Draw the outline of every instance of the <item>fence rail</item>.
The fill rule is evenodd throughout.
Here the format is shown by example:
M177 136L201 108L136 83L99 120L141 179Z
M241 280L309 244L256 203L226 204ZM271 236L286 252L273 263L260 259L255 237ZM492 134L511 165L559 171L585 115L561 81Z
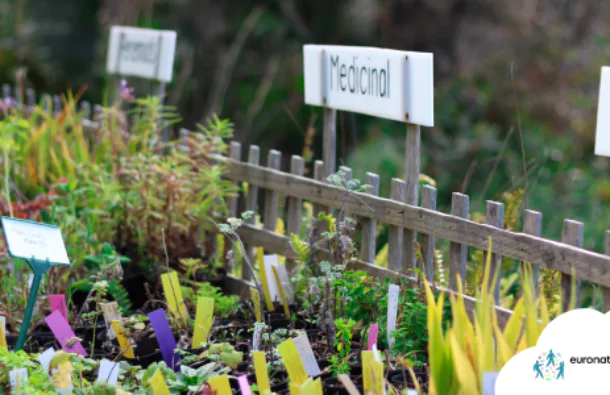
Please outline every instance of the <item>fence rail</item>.
M412 281L418 281L409 275L409 269L416 265L434 281L435 268L434 248L439 239L450 241L447 269L449 276L449 293L458 290L458 278L465 282L469 247L487 251L488 236L492 238L492 263L494 271L500 267L501 257L530 262L533 266L537 293L539 268L547 268L562 272L561 288L566 296L564 303L566 308L571 294L571 282L573 274L578 282L585 281L600 285L602 290L604 311L610 310L610 256L582 249L584 224L570 219L564 220L562 242L541 238L542 213L525 209L522 233L503 229L504 204L487 200L484 225L469 220L469 196L459 193L452 194L451 214L436 211L437 189L425 185L421 192L421 207L412 196L407 196L407 183L394 177L390 199L378 196L379 176L368 172L364 181L374 187L370 192L353 194L347 201L348 212L359 216L361 225L360 257L351 267L381 278L395 278L402 276ZM303 202L308 200L313 205L314 213L339 208L345 197L345 190L327 183L324 176L330 166L318 160L314 164L313 178L304 177L304 159L296 155L290 157L290 171L281 171L282 154L274 150L269 151L265 166L261 165L260 150L255 144L249 147L247 161L242 161L242 146L237 142L231 142L229 157L214 154L214 160L225 165L227 170L226 177L236 183L246 181L250 186L246 195L228 199L231 215L239 215L239 206L262 214L264 225L260 229L250 221L238 231L248 248L262 246L266 252L284 256L290 261L296 259L288 237L274 233L281 196L286 198L286 228L289 234L298 232L302 216ZM31 89L13 89L5 83L2 87L3 98L12 97L17 100L17 108L28 113L36 106L36 93ZM378 222L389 225L387 269L373 265L376 248L376 231ZM81 100L80 109L84 118L82 122L88 134L94 136L102 125L94 119L101 107ZM250 285L249 270L242 270L244 278L228 277L227 289L247 298L246 286ZM41 94L42 106L56 114L62 110L62 101L58 95ZM508 310L497 307L499 319L504 323L512 312ZM467 307L471 312L476 306L476 299L465 297ZM420 260L415 260L416 232L419 236ZM606 254L610 254L610 230L605 235ZM351 178L351 168L341 167L347 178ZM259 204L260 190L264 191L264 206ZM499 286L494 291L497 302L499 298Z

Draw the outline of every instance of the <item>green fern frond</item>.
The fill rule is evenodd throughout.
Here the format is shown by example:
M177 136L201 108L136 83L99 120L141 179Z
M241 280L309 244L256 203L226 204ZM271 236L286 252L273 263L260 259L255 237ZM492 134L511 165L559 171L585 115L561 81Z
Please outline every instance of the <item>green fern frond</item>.
M123 312L127 312L131 311L132 305L128 293L122 284L114 279L110 281L108 290L110 294L117 303Z
M305 241L300 238L297 234L292 233L290 236L291 238L291 245L293 249L299 256L299 260L302 262L308 262L310 257L311 250L309 244Z

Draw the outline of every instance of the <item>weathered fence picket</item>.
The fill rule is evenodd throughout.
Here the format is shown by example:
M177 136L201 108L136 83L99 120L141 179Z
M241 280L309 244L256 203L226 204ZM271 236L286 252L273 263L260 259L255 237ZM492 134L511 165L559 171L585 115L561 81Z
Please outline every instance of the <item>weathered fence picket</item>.
M458 290L458 282L460 282L462 289L465 287L468 249L467 245L456 242L450 242L449 273L449 287L454 290ZM456 217L468 219L469 211L469 196L460 193L454 192L452 196L452 205L451 214Z
M496 305L500 303L500 284L501 280L502 258L493 252L491 255L490 279L489 284L493 286L493 293ZM501 203L493 201L486 201L486 208L485 223L498 228L502 228L504 221L504 205ZM488 252L485 252L485 263L486 261ZM492 249L493 251L493 244Z
M561 286L564 297L563 300L563 305L564 311L568 311L571 301L573 297L576 303L576 308L580 307L580 288L581 282L570 273L570 271L562 273L561 278ZM567 244L582 248L584 239L584 224L581 222L568 219L564 219L562 241ZM573 280L575 280L575 294L573 294L572 285Z
M377 222L374 218L360 217L361 233L360 260L367 262L374 262L376 251L376 232ZM376 174L368 172L366 173L365 184L372 186L367 192L372 195L377 196L379 192L379 176Z
M403 267L403 257L402 257L404 250L403 248L404 238L403 228L399 226L394 226L390 225L388 232L388 269L400 272ZM394 178L391 185L391 199L400 202L404 201L406 193L406 183L400 179Z
M420 236L421 249L424 266L423 272L426 274L428 281L433 282L435 279L436 272L435 255L435 245L436 239L434 236L423 233ZM437 193L436 188L425 184L422 189L422 207L431 210L436 210Z

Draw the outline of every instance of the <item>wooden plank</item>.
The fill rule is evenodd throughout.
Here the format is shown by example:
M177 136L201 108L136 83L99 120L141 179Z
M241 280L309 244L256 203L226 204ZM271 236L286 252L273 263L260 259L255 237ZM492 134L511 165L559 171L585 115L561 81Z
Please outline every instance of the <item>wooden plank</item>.
M418 189L419 185L420 163L421 130L419 125L413 125L409 124L407 127L406 150L406 191L405 202L408 204L418 206Z
M293 233L300 235L302 212L302 200L298 197L288 197L287 222L287 234L289 235ZM303 176L304 172L304 159L300 156L294 154L291 158L290 173L299 176Z
M469 245L457 242L450 242L450 249L449 276L449 288L453 290L458 290L458 276L464 290L465 285L467 258ZM469 209L469 196L460 193L454 192L452 196L452 205L451 214L456 217L464 219L468 219Z
M256 214L258 210L258 185L251 183L247 180L234 180L237 181L244 181L248 182L248 190L245 199L246 211L251 211ZM249 147L248 158L248 164L254 166L258 166L260 162L260 148L254 144ZM242 263L242 278L247 281L251 280L252 275L248 266L244 259ZM251 259L253 265L255 261L252 246L245 243L244 247L246 252ZM247 223L252 224L256 223L254 214L251 218L246 221Z
M323 144L324 180L330 175L336 173L336 119L337 111L334 109L324 108Z
M324 176L324 163L320 160L316 160L314 163L314 180L321 182L324 182L325 177ZM314 220L318 220L318 214L321 212L326 212L329 210L322 205L313 203L313 210Z
M429 282L434 282L436 270L435 263L435 246L436 238L431 235L422 233L420 236L423 261L424 265L423 272L426 276ZM422 207L434 211L436 210L437 194L437 189L426 184L422 189Z
M289 238L292 234L301 235L301 219L303 214L302 205L302 199L295 197L287 197L287 216L286 233ZM304 161L302 157L294 154L291 158L290 171L292 175L303 176L304 172ZM296 267L294 260L288 259L286 261L286 265L289 275L293 273Z
M380 222L403 227L407 226L420 233L426 233L442 239L480 249L486 250L488 237L493 237L495 253L517 260L526 261L542 267L569 273L573 265L578 278L598 284L602 284L610 287L610 257L605 255L551 240L476 223L466 219L431 210L361 193L357 193L348 203L352 214L376 218ZM314 180L243 163L237 163L220 155L212 158L227 165L226 177L235 180L246 180L250 183L282 192L289 196L300 197L321 206L339 207L343 191L339 188Z
M489 283L493 288L493 293L495 302L498 306L500 303L500 286L502 275L502 257L495 253L491 254L490 276ZM486 209L485 224L499 228L503 228L504 220L504 204L493 201L486 201ZM487 262L487 256L488 252L484 252L484 262ZM492 239L492 250L494 249ZM492 284L495 278L495 285Z
M602 312L605 313L609 311L610 311L610 287L603 287L602 285ZM605 234L605 253L606 255L610 255L610 230L608 230Z
M264 229L258 229L251 225L246 224L238 229L238 233L243 241L255 246L264 246L269 253L281 255L295 260L297 256L292 248L288 237L274 233ZM378 278L382 281L388 277L394 282L398 282L401 278L405 278L410 282L412 286L420 286L421 282L413 277L407 276L395 271L360 261L356 261L348 264L348 269L356 271L361 270L366 272L370 275ZM503 328L513 312L512 311L496 306L496 311L498 315L498 322ZM473 314L476 310L477 301L473 298L468 296L463 297L467 311ZM455 292L439 287L432 286L432 288L446 293L446 300L450 294L455 296ZM243 282L239 282L235 287L236 292L242 292L241 287L245 286ZM328 255L328 251L321 250L321 252Z
M562 239L564 243L582 248L584 237L584 224L581 222L568 219L564 220ZM568 270L567 274L565 271L561 276L561 286L564 298L563 301L563 305L564 311L567 311L570 305L570 300L572 297L572 276ZM579 308L580 304L580 280L576 280L576 288L575 292L576 308Z
M540 237L542 233L542 213L528 209L524 211L524 215L523 232L529 234ZM536 265L532 265L532 280L534 285L535 295L538 296L540 292L540 281L539 279L540 267Z
M267 189L265 193L264 229L275 231L277 224L279 205L279 192L272 189ZM270 150L268 154L268 168L280 171L281 161L281 153L276 150Z
M241 161L241 144L236 141L231 141L229 151L229 155L232 159L237 161ZM230 216L234 217L238 216L239 193L234 194L236 195L229 198L229 208ZM234 187L239 185L239 181L234 181L233 183Z
M403 244L404 240L403 235L403 227L390 225L388 232L388 263L387 267L391 270L399 272L402 268L403 262L402 256L403 252ZM391 184L391 199L400 202L404 201L406 192L406 183L400 179L394 178Z
M421 130L419 125L407 124L405 172L406 189L405 196L405 203L415 206L419 205L418 204L419 174L420 174L420 158ZM404 228L403 255L403 272L417 267L416 246L416 232L409 228Z
M377 221L372 218L360 217L361 231L360 260L366 262L373 263L375 259L376 247L376 235ZM368 188L367 193L374 196L378 195L379 191L379 175L372 173L366 172L365 184L373 186L369 190Z

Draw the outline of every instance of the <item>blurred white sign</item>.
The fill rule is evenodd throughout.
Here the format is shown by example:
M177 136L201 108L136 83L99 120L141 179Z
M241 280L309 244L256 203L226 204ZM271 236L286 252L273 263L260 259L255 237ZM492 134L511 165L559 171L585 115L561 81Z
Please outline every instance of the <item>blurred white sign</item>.
M107 60L107 72L124 76L133 76L167 82L171 82L172 78L176 43L176 31L147 29L119 26L111 26Z
M30 221L15 219L6 217L2 217L2 227L10 256L30 260L32 257L39 261L49 261L54 264L70 265L70 263L60 229L56 226Z
M425 126L434 126L433 57L433 53L413 52L363 47L314 45L303 45L305 89L305 100L306 104L365 114Z
M605 66L601 68L601 77L598 104L597 120L595 144L595 154L598 155L610 157L610 67Z

